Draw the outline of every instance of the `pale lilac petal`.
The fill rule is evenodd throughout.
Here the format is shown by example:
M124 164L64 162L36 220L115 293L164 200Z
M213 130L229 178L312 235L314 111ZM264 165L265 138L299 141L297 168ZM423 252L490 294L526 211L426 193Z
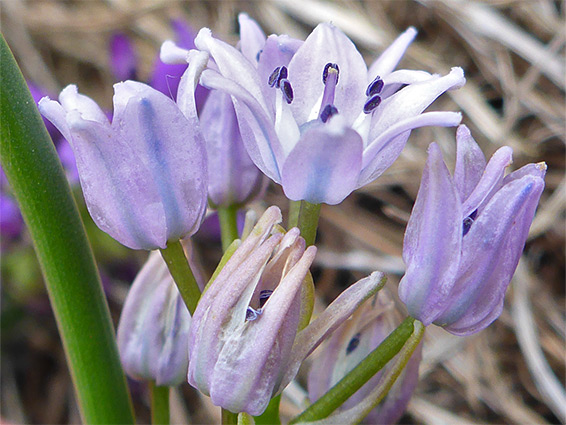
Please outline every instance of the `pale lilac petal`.
M446 325L448 331L461 335L470 334L481 330L498 317L501 311L505 292L519 261L538 202L544 186L544 181L539 177L525 176L502 187L491 199L473 223L468 233L463 239L462 252L462 262L455 286L449 297L448 309L441 314L434 322L440 325Z
M369 146L364 149L362 169L358 186L361 187L373 181L392 165L401 153L409 136L412 129L427 126L435 126L450 127L458 125L462 118L460 113L450 112L428 112L405 119L387 129L373 141Z
M384 100L373 113L371 133L379 137L381 133L393 125L403 120L417 115L421 113L438 97L446 91L451 89L460 88L465 82L464 74L461 68L453 68L451 72L445 76L436 78L432 78L424 82L412 84L404 88L392 96Z
M195 130L199 128L199 121L197 111L197 106L195 92L200 77L207 64L209 56L206 52L200 52L192 50L188 55L189 65L182 77L179 86L177 100L177 104L180 110L189 121L191 125L195 129L194 133L195 137L201 138L200 132Z
M282 185L287 197L292 200L306 200L312 203L338 204L355 189L361 167L363 142L358 133L348 127L344 126L336 115L327 124L314 125L303 132L300 140L287 158L282 171Z
M476 142L473 138L469 130L464 124L458 127L456 136L457 144L457 149L456 162L454 174L454 183L462 201L466 201L479 182L485 169L486 165L485 156Z
M520 179L523 177L528 175L539 178L544 179L546 173L547 167L544 162L538 163L531 163L526 165L504 177L503 182L504 186L512 181Z
M289 79L294 91L294 99L291 105L296 121L299 126L318 116L324 87L322 76L324 68L327 63L337 63L340 72L335 94L334 104L350 126L355 121L363 107L366 100L365 92L367 84L367 68L361 55L349 38L340 30L331 24L322 23L318 25L295 54L289 65Z
M465 218L478 208L489 196L493 194L495 190L499 189L504 177L505 170L512 162L512 148L505 146L497 150L490 159L477 185L467 199L463 203L463 212Z
M160 49L160 60L167 64L187 64L189 57L189 50L181 47L171 40L166 40L162 45Z
M266 84L266 82L261 82L255 68L254 64L246 59L243 54L233 47L217 39L213 38L209 29L203 28L199 32L195 40L195 44L200 50L209 52L211 57L213 58L221 74L226 78L231 80L245 89L255 98L258 103L265 111L269 110L263 98L261 84Z
M266 112L252 95L248 91L231 80L225 78L213 70L205 70L201 77L201 83L207 87L223 91L237 98L235 106L243 142L252 160L263 173L276 182L281 182L280 168L285 158L271 119Z
M454 284L461 253L462 227L462 218L460 200L452 182L450 174L444 163L439 147L434 143L429 146L429 155L423 174L419 191L405 234L403 250L403 258L407 266L406 272L399 285L399 296L406 305L411 316L428 325L445 309L447 299Z
M238 20L240 28L240 49L245 57L253 64L257 63L259 54L266 40L266 36L256 21L252 19L245 13L240 13L238 16Z
M382 288L385 283L386 279L384 274L380 272L374 272L369 276L359 281L352 285L343 292L310 324L296 336L292 351L289 357L287 366L276 393L281 392L295 376L301 364L308 355L330 334L352 315L355 310L366 300Z
M38 108L43 117L49 121L52 125L56 127L66 140L71 140L72 138L68 124L66 120L67 113L60 103L56 101L52 100L46 96L41 99L38 103Z
M98 105L93 100L88 97L78 93L77 87L74 85L70 85L61 91L59 97L59 101L65 111L78 111L80 114L82 119L90 121L95 121L102 124L107 124L109 121L106 115Z
M137 79L137 59L134 47L129 37L122 33L114 34L110 41L110 66L116 80L121 81L132 79Z
M406 31L401 34L372 64L369 69L367 82L368 84L375 79L376 76L380 76L383 78L394 70L397 65L405 53L407 49L417 35L417 30L413 27L409 27Z

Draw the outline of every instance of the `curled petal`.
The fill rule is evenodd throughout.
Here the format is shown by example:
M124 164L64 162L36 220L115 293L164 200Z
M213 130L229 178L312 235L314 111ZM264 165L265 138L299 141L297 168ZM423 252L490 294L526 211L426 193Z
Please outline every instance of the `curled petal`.
M413 27L409 27L406 31L401 34L373 63L370 67L368 73L368 83L374 80L376 76L381 76L382 78L392 72L395 68L405 53L407 49L417 35L417 30Z
M74 85L70 85L61 91L59 97L59 101L65 111L69 112L72 111L77 111L83 120L90 121L94 121L105 125L109 123L107 116L97 104L93 100L86 96L78 93L77 87Z
M411 315L428 326L446 307L447 298L453 286L458 270L461 252L462 228L462 217L459 197L453 185L451 176L443 160L439 147L434 143L429 146L429 156L423 174L419 191L405 234L403 250L403 258L408 268L399 285L399 295Z
M293 200L306 200L312 203L338 204L356 188L358 177L361 170L363 142L358 133L342 124L336 116L325 124L311 127L304 131L300 140L287 158L282 171L282 183L286 196Z
M252 63L256 63L258 60L258 55L266 41L266 37L259 25L245 13L240 13L238 16L238 20L240 28L240 48L244 56Z

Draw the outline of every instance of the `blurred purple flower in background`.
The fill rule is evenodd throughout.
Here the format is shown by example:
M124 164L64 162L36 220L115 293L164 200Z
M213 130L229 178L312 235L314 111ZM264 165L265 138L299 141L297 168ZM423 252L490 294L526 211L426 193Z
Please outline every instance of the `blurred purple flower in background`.
M314 403L355 367L372 351L401 323L402 317L385 287L371 299L367 300L348 320L344 322L320 348L316 351L308 377L309 400ZM395 358L353 395L333 414L326 419L328 423L357 423L365 417L364 423L381 424L392 424L397 422L403 414L418 381L418 370L421 358L422 343L420 344L384 400L376 407L372 406L375 402L381 381L393 365Z
M436 98L446 91L462 86L465 81L462 70L456 67L444 78L423 71L393 70L417 32L412 28L407 30L368 69L361 55L345 34L331 24L319 24L304 43L284 35L272 35L265 39L255 23L245 15L240 15L241 37L240 51L212 37L209 29L202 29L195 40L196 48L210 53L213 62L201 75L201 85L233 95L243 141L252 160L271 179L282 185L288 198L318 203L338 204L353 190L374 180L392 164L401 152L412 129L428 125L455 126L460 122L460 114L449 112L422 113ZM173 48L166 43L162 48L162 58L174 62Z
M45 117L52 121L71 144L75 154L84 196L90 213L97 225L121 243L133 249L150 249L165 248L168 241L191 235L198 229L206 209L207 170L205 149L196 120L196 109L185 109L185 116L170 98L142 83L128 81L115 85L114 115L111 123L97 104L88 97L78 94L76 87L71 85L62 91L59 97L60 103L44 98L39 103L40 110ZM195 76L202 66L196 59L186 73L186 85L194 94Z
M239 246L215 278L205 290L193 317L189 340L189 383L211 398L213 403L233 412L246 412L252 415L259 415L265 410L271 398L281 392L295 376L301 363L324 338L352 314L359 305L383 285L383 274L376 273L351 286L313 322L307 326L313 307L313 284L308 272L316 251L314 245L307 248L296 227L283 234L275 225L281 221L281 213L277 207L271 207L264 214L249 236Z
M137 69L138 67L138 61L134 45L128 36L123 33L115 33L110 40L109 46L110 64L113 75L117 81L136 80L138 79Z
M505 169L513 161L511 148L503 147L496 151L487 165L484 155L466 127L460 126L457 133L457 156L454 178L450 175L437 144L431 144L418 195L405 233L403 257L408 269L400 282L399 294L412 316L427 325L434 323L457 335L468 335L484 329L501 314L505 293L519 261L544 185L546 164L529 164L504 177Z

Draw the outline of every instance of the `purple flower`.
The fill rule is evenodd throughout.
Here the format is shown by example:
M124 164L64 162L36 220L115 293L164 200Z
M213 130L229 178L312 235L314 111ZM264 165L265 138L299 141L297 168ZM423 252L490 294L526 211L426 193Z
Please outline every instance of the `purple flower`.
M123 244L133 249L150 249L165 248L168 242L192 235L198 228L206 208L207 169L205 147L198 126L194 97L185 96L182 110L168 97L142 83L127 81L115 85L114 115L111 123L97 104L88 97L78 94L76 86L70 85L62 91L57 102L44 97L39 104L40 112L53 123L70 143L75 154L82 188L89 211L97 226ZM206 57L196 57L184 76L184 90L192 94Z
M219 91L211 91L200 114L200 122L207 149L208 165L208 194L209 200L214 207L228 207L232 205L243 205L262 195L266 188L267 180L251 160L244 146L239 129L235 112L230 96Z
M460 115L452 112L438 112L422 113L436 98L447 90L462 86L465 81L462 70L456 67L444 78L423 71L393 70L417 32L412 27L407 30L368 69L361 55L345 34L331 24L319 24L304 43L284 35L270 35L261 46L261 39L251 27L256 24L244 15L240 20L242 38L240 51L212 37L209 29L202 29L195 40L196 48L210 53L213 62L202 74L200 83L209 88L220 90L233 96L243 140L254 163L270 178L281 185L288 198L318 203L338 204L354 190L372 181L384 172L400 154L412 129L428 125L455 126L460 122ZM250 32L253 43L247 42L245 36Z
M312 246L307 248L296 227L284 234L275 225L282 220L279 208L271 207L265 213L247 238L237 249L205 290L193 317L189 340L189 383L211 398L213 403L233 412L246 412L254 416L262 413L272 397L280 393L295 376L302 361L324 338L352 314L359 305L383 285L383 274L376 273L351 286L313 322L307 326L313 307L313 284L308 271L317 250Z
M537 205L544 187L545 163L529 164L504 177L505 168L512 162L512 150L508 147L499 148L487 164L480 149L465 126L459 126L457 134L457 156L454 178L450 175L437 144L431 144L419 191L405 235L403 254L408 269L400 283L399 294L412 316L426 324L434 323L457 335L468 335L482 330L495 320L502 311L505 293L520 258Z
M136 277L125 301L117 331L117 341L122 363L127 374L134 379L150 380L161 386L174 386L179 384L185 379L188 368L188 357L187 346L191 317L159 252L153 251ZM190 258L190 245L187 249ZM202 288L202 280L198 283Z
M386 289L382 290L356 310L349 320L345 321L317 351L308 378L308 389L310 401L315 402L365 358L372 351L398 326L402 319ZM421 358L422 343L410 359L405 368L385 398L377 407L373 407L379 388L396 358L371 379L345 402L337 411L325 420L329 423L357 423L365 417L365 423L386 424L396 423L404 413L418 380L418 369Z
M137 74L138 62L135 49L129 37L122 33L116 33L111 38L109 47L110 53L110 67L117 81L133 80L137 80Z
M23 219L17 204L11 196L5 194L3 190L0 190L0 235L4 238L14 238L18 237L23 229Z

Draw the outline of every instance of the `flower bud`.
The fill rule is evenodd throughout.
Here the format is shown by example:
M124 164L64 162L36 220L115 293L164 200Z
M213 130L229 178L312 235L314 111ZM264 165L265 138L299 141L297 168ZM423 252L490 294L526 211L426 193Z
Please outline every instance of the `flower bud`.
M235 413L244 412L257 416L265 410L271 398L279 393L294 378L302 361L322 340L354 311L361 302L382 286L382 276L376 274L353 285L346 291L316 320L306 327L312 311L313 297L312 278L307 274L316 252L315 246L307 247L297 228L290 229L285 235L275 225L281 221L281 213L277 207L271 207L262 216L250 234L235 251L206 289L194 314L189 336L189 383L211 398L213 403Z
M501 314L505 293L519 261L544 186L545 164L529 164L504 177L505 169L511 162L512 152L510 147L500 147L487 164L480 149L465 126L460 126L457 133L457 157L454 178L450 175L437 144L431 144L418 195L405 233L403 257L408 269L400 282L399 294L412 316L427 325L434 323L457 335L468 335L484 329Z
M401 315L396 309L390 294L383 288L376 296L366 302L346 321L330 337L316 352L308 378L308 390L310 401L314 403L355 367L389 335L401 322ZM404 413L418 380L418 369L421 358L421 345L419 345L386 397L380 404L372 409L372 400L376 400L378 387L389 369L395 363L395 358L347 400L334 414L327 418L329 423L340 418L348 418L349 423L357 423L365 417L367 423L386 424L396 423Z

